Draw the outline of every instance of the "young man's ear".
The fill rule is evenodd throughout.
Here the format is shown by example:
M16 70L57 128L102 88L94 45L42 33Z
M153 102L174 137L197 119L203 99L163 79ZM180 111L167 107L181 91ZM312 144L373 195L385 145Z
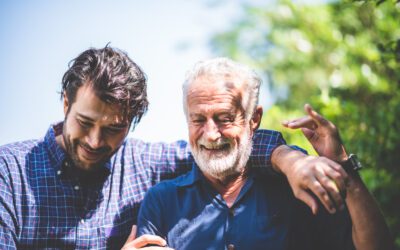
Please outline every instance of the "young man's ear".
M252 116L250 123L251 129L254 131L259 128L261 121L263 113L263 108L259 105L258 105L255 110Z
M70 104L67 96L65 91L64 90L63 97L63 102L64 114L66 117L69 107Z

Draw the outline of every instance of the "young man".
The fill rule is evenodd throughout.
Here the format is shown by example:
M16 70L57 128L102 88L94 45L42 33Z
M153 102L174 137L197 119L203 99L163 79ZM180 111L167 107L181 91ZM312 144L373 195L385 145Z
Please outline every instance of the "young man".
M47 248L70 249L117 249L122 246L136 221L137 211L146 191L162 179L173 177L189 170L193 162L187 143L182 141L170 144L157 143L151 144L133 139L126 139L129 129L136 125L147 110L146 79L141 69L123 52L109 47L101 49L90 49L85 51L76 58L64 76L62 82L62 93L65 117L64 121L51 126L43 139L20 142L0 147L0 249L28 249ZM278 132L259 131L254 134L254 147L251 160L255 167L271 168L270 157L276 147L284 142ZM296 169L287 168L295 190L313 189L306 182L314 177L314 169L306 167L308 177L300 179L294 173ZM341 199L338 190L322 183L325 193L316 193L327 208L335 202L340 205ZM329 197L328 192L333 197L339 197L334 201L320 197ZM279 146L277 152L284 150L290 150L285 146ZM306 200L315 209L315 200ZM278 155L276 159L285 158L285 152ZM140 242L147 244L146 237L141 237ZM309 165L308 163L299 161L299 165Z
M184 85L184 108L187 120L189 133L189 141L196 164L189 173L176 179L163 182L150 189L141 206L138 221L138 235L148 234L165 237L169 247L182 250L189 249L261 249L265 250L290 249L312 250L325 249L361 249L390 249L390 243L387 227L375 202L354 170L349 169L347 183L343 183L347 193L346 202L347 208L334 215L329 215L324 209L314 216L305 206L294 197L288 184L255 167L248 161L253 143L252 138L261 121L262 109L257 103L260 83L257 76L249 68L224 58L219 58L198 63L189 73ZM298 120L296 126L316 127L312 122L320 124L337 150L329 150L333 157L346 159L347 155L332 124L326 123L309 107L309 112L316 120ZM320 159L333 167L344 171L340 165L327 159ZM324 145L313 144L320 153ZM307 130L306 134L311 135L312 130ZM295 127L292 121L288 126ZM311 160L316 157L308 156Z

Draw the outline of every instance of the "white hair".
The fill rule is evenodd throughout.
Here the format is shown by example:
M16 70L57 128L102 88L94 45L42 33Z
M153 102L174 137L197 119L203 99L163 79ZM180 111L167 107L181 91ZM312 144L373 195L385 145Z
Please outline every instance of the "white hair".
M240 79L240 81L234 83L240 83L244 88L244 95L242 101L242 106L245 111L245 116L248 121L252 116L258 103L259 91L261 83L261 79L251 68L227 58L215 58L207 60L200 61L190 70L186 74L185 80L183 84L183 108L187 119L187 96L189 87L197 78L205 76L213 78L219 78L232 77Z

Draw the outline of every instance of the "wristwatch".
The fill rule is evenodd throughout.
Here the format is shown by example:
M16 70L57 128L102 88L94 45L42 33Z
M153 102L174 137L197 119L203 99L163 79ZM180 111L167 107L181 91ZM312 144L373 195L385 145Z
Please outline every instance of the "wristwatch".
M342 166L347 173L356 172L362 169L362 165L360 161L358 159L357 155L353 154L350 154L347 160L341 163Z

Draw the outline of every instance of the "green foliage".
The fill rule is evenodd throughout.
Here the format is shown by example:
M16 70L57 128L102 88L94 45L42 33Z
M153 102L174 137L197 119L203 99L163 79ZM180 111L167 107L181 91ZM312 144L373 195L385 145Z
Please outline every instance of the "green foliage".
M275 104L265 115L261 126L281 130L280 120L303 116L303 103L310 103L327 118L335 123L340 130L348 152L356 152L366 168L362 173L364 180L380 204L393 233L396 237L396 244L400 247L400 121L400 67L400 4L394 0L366 1L341 1L315 5L295 4L287 0L280 0L273 6L248 6L244 8L244 15L229 31L216 35L211 43L216 52L246 63L261 72L265 79L269 79L270 89L278 98ZM282 130L288 143L300 145L312 153L313 151L299 132Z

